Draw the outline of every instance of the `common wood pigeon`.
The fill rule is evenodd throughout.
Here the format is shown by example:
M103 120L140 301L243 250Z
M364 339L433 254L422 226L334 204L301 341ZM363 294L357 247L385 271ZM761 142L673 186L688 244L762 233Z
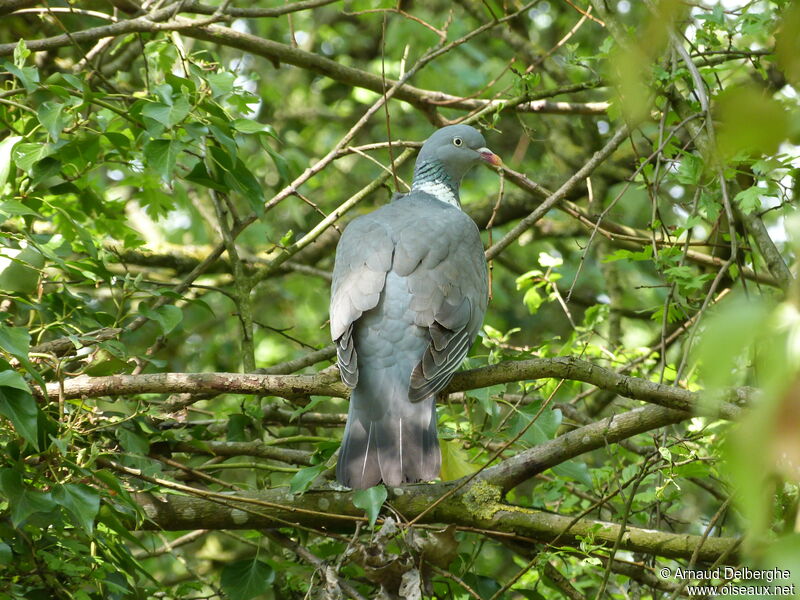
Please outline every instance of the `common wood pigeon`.
M330 308L330 329L337 348L338 364L343 382L352 388L348 416L337 466L337 481L350 488L368 488L382 481L391 486L434 479L439 475L441 460L438 440L435 395L445 387L464 358L481 326L488 300L488 273L478 226L460 209L459 184L466 172L480 160L497 166L501 160L487 148L482 134L467 124L440 128L424 143L417 159L411 191L370 214L353 219L341 237L336 252Z

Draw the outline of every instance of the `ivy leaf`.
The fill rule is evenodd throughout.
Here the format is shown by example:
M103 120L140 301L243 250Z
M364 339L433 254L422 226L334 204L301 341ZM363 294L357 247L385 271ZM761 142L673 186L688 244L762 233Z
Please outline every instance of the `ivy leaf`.
M370 522L370 526L374 527L381 508L388 496L387 490L382 484L367 489L355 491L353 498L353 503L355 507L365 510Z
M6 370L1 372L0 373L0 388L5 387L13 388L21 391L30 392L30 388L22 375L15 371L11 370Z
M28 487L23 483L21 474L13 469L0 469L0 491L8 500L12 525L17 527L33 514L40 512L50 512L57 506L50 493L37 491Z
M12 382L12 386L7 383L0 383L0 413L11 421L17 433L33 447L38 449L38 427L39 409L35 399L27 389L21 389L18 382ZM6 382L9 378L6 371L0 374Z
M231 600L248 600L269 590L275 578L275 571L270 565L257 559L248 559L235 562L224 567L221 573L220 584L227 597Z
M98 491L84 484L65 484L56 486L54 490L53 497L54 501L68 510L76 519L79 525L83 528L86 533L91 534L94 529L94 520L98 513L100 506L100 497Z
M0 349L5 351L19 359L27 359L27 355L30 343L30 336L26 328L18 327L9 327L4 325L0 325Z
M7 352L16 357L43 388L46 388L44 380L28 358L28 351L30 344L30 336L26 328L18 327L9 327L4 325L0 325L0 349Z

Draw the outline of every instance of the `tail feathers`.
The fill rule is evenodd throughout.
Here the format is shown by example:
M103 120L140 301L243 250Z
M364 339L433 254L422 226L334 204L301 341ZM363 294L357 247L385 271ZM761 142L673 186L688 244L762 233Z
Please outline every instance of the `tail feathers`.
M377 420L370 420L359 414L353 398L337 465L337 481L351 488L362 489L374 486L382 481L387 485L392 486L434 479L439 475L441 463L434 398L430 397L418 403L403 405L404 410L389 411Z

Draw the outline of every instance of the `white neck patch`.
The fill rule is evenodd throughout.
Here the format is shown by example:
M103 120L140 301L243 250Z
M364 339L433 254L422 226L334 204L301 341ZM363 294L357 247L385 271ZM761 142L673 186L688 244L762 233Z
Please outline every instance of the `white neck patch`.
M443 202L450 204L460 209L460 204L457 197L449 186L442 182L430 181L417 183L412 186L412 190L424 192Z

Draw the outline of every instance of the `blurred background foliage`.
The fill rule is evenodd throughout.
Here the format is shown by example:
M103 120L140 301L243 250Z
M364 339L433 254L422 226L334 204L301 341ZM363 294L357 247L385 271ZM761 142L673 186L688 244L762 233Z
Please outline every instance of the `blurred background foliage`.
M286 527L278 538L251 531L139 532L146 518L131 493L160 489L152 477L218 490L304 489L328 468L341 434L340 425L300 427L285 414L347 412L344 399L132 394L75 400L43 399L31 389L81 375L238 372L261 368L314 374L332 365L329 358L298 366L285 364L328 346L328 290L335 242L347 221L388 201L396 188L393 176L321 234L313 228L387 169L408 143L423 141L438 125L470 115L507 167L554 191L627 123L631 136L568 194L564 210L552 210L493 261L493 301L466 368L536 357L574 356L628 375L702 392L708 416L733 387L758 389L740 424L701 415L570 460L514 489L507 500L573 517L590 517L657 530L744 538L735 557L720 557L721 564L787 568L800 589L800 383L800 295L796 282L800 146L800 4L786 1L662 2L601 1L440 1L240 2L10 1L0 10L0 445L0 598L270 598L339 597L322 584L325 568L292 550L297 543L368 597L379 589L368 567L342 554L359 540ZM659 567L698 567L691 555L675 560L612 550L587 537L578 546L517 544L463 529L451 534L457 545L452 561L430 575L426 598L677 597L686 581L658 578ZM454 396L439 411L446 480L472 473L509 440L501 458L641 403L585 383L547 379L496 386ZM502 186L492 169L475 169L461 188L465 209L495 242L543 200L506 174ZM442 54L409 79L421 93L414 103L392 99L358 130L348 148L394 139L394 146L343 152L296 188L286 188L332 149L381 96L366 76L397 80L443 38L450 42L514 11L514 16ZM207 457L204 442L253 442L306 452L294 462L250 455ZM280 44L288 59L244 49L237 33ZM400 192L411 177L413 158L397 168ZM453 99L501 100L469 111ZM315 58L358 70L354 76L331 70ZM139 469L145 478L126 477L110 465ZM385 552L405 555L405 543L393 541ZM222 252L233 236L238 257ZM203 27L227 28L211 39ZM367 514L384 500L367 498ZM63 38L41 49L35 40Z

